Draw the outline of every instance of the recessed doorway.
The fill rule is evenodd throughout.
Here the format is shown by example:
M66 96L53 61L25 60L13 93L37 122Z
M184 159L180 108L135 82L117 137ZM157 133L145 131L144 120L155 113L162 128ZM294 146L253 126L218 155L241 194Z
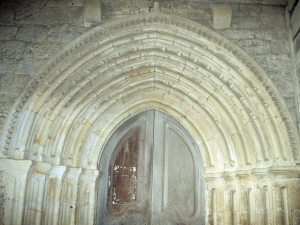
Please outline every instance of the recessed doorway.
M203 181L201 178L203 171L203 164L201 154L192 137L182 125L166 114L153 110L149 110L138 115L130 119L120 126L110 138L105 147L100 162L100 169L102 176L99 182L98 201L97 224L128 224L153 224L157 225L176 224L204 224L204 207L205 203L204 198L205 195Z

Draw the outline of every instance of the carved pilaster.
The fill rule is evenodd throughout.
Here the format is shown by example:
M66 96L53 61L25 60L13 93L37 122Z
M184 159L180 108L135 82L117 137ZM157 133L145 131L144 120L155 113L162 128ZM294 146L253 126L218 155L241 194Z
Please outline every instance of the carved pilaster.
M78 206L76 220L77 224L81 224L92 225L94 224L95 216L95 210L94 210L97 203L97 200L96 196L97 189L96 188L98 183L99 171L97 170L84 170L79 179L78 198L78 202L81 202Z
M253 171L247 171L231 172L216 174L204 174L206 187L206 224L243 224L247 225L254 224L298 224L293 221L299 221L299 211L300 207L298 199L300 195L300 187L299 172L293 171L285 172L276 168L270 168L266 169L261 169Z
M23 224L22 222L25 198L27 173L31 165L32 161L30 160L20 160L4 159L0 159L0 196L2 204L1 205L0 211L3 215L2 221L0 221L4 224L15 224L13 225Z
M43 206L45 187L46 179L46 175L50 168L51 168L51 164L43 163L35 163L37 164L33 164L28 174L27 185L26 198L24 218L24 224L34 224L38 225L42 223L43 211Z
M44 202L44 210L45 216L42 224L58 224L59 218L59 212L61 203L60 201L63 183L63 177L66 170L66 166L53 166L53 167L50 172L49 176L46 182L46 188Z
M76 205L81 203L77 201L78 195L78 180L82 170L81 168L69 168L66 173L66 174L65 178L63 182L63 187L61 197L62 195L61 200L60 221L59 225L71 225L75 224L76 215L76 211L78 207L79 206Z
M224 183L222 178L218 177L205 177L206 187L206 203L205 210L206 208L205 219L205 224L212 224L210 225L217 224L224 224Z

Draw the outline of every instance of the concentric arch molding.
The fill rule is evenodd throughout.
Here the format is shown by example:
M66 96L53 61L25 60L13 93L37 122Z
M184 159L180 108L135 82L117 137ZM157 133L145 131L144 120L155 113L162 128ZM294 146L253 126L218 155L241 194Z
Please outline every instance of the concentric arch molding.
M229 171L299 164L299 142L297 132L285 103L275 86L260 66L246 53L231 42L210 30L194 22L179 17L156 13L134 16L108 22L91 30L69 44L39 70L28 84L16 102L7 120L1 141L1 158L29 159L63 165L92 169L96 169L104 145L115 129L127 119L148 109L156 109L168 114L181 123L190 133L197 143L203 158L206 172L213 171Z

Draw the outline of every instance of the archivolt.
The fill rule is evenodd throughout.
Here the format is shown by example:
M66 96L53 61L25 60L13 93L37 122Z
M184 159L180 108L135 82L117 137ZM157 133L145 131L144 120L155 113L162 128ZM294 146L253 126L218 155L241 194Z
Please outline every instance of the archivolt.
M260 66L244 52L229 41L200 25L182 18L154 13L148 15L131 17L125 20L109 22L92 30L69 45L57 56L48 62L32 79L17 102L8 119L3 136L2 157L15 158L23 158L71 166L95 169L104 145L112 133L122 122L144 110L151 109L161 110L179 121L192 135L199 147L205 164L206 172L228 170L247 169L280 165L292 165L298 162L299 156L297 135L286 106L275 87Z

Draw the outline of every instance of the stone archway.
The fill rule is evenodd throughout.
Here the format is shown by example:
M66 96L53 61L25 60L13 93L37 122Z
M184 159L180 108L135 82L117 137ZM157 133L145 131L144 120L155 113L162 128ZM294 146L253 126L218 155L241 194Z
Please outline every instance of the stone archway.
M232 224L260 222L269 223L280 221L291 224L292 210L299 209L299 203L288 197L291 189L299 193L297 166L299 162L299 142L296 131L284 101L267 75L255 61L231 42L198 24L178 17L155 13L109 22L93 29L67 46L33 77L16 103L7 121L1 141L1 159L4 183L13 177L15 181L15 189L7 184L5 191L10 202L5 209L5 220L20 224L22 220L26 223L46 221L55 224L58 220L62 223L93 224L95 216L96 183L101 177L97 168L104 145L114 131L122 122L147 109L156 109L169 115L180 123L191 135L198 145L204 162L207 200L206 205L206 223L217 224ZM39 190L37 194L32 190ZM15 192L17 186L19 193ZM26 179L27 185L23 184Z

